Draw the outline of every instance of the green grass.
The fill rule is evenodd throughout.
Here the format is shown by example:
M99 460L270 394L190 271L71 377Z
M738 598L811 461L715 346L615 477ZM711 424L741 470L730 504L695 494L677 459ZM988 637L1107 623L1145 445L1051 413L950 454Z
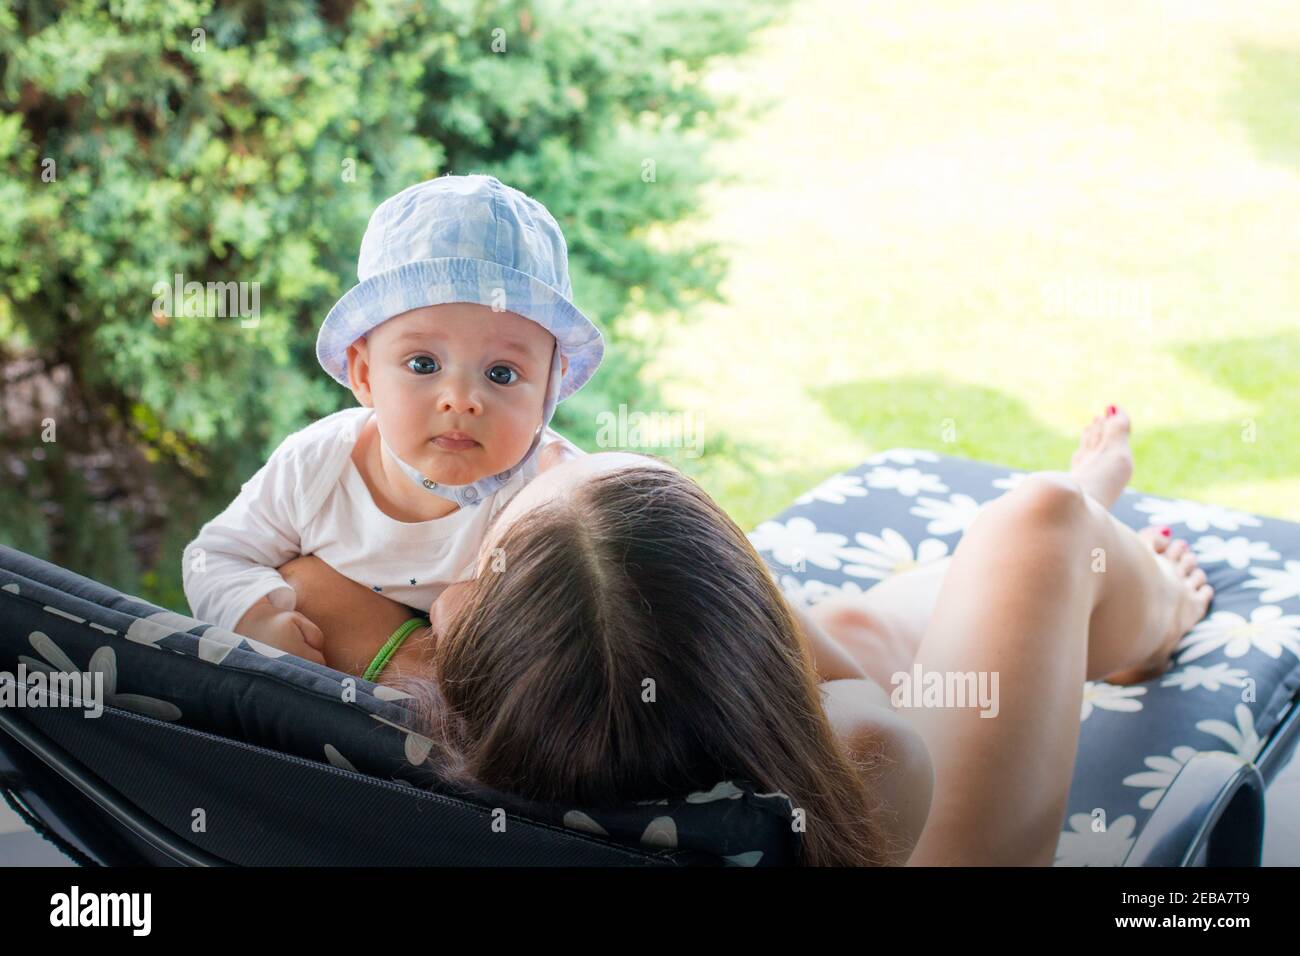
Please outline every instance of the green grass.
M1064 468L1081 428L1108 403L1122 404L1134 418L1135 487L1300 520L1300 9L1291 3L981 3L845 4L827 0L799 4L747 60L713 80L769 107L739 140L718 147L714 157L736 180L715 193L699 222L683 228L719 240L733 257L724 304L702 308L666 340L652 369L673 409L690 410L705 422L709 453L691 468L743 527L751 527L817 480L892 445L914 446L1026 468Z

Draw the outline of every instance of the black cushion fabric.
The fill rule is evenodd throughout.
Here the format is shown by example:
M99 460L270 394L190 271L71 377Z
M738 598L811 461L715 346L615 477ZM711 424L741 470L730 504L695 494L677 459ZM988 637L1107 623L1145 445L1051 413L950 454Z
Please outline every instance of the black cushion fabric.
M406 728L405 702L396 691L301 659L143 601L14 550L0 546L0 669L16 675L20 662L28 670L101 673L106 706L397 783L434 790L571 832L664 855L736 865L787 865L797 860L799 847L787 796L761 793L744 781L724 781L705 793L654 797L622 808L545 807L481 789L470 794L438 782L426 760L431 742ZM95 719L78 717L86 734L95 734ZM206 835L185 833L204 850Z
M1129 525L1166 524L1193 543L1216 591L1210 615L1180 643L1176 668L1158 680L1127 689L1094 682L1086 685L1078 757L1057 862L1062 865L1113 865L1121 862L1175 774L1197 752L1219 750L1252 760L1300 683L1300 525L1208 505L1129 491L1114 510ZM112 707L389 781L463 796L431 779L424 759L430 743L404 728L405 706L390 690L287 655L117 591L13 550L0 547L0 669L13 673L19 666L100 672ZM865 590L888 574L950 554L979 507L1014 484L1019 474L1001 467L925 451L894 449L827 480L751 535L792 600L809 604L842 590ZM533 806L499 794L473 794L480 806L504 808L521 817L646 850L748 865L786 864L798 858L789 799L733 780L704 793L656 798L614 809Z
M1064 831L1058 844L1056 865L1116 865L1121 863L1175 775L1197 752L1222 751L1253 762L1300 686L1300 524L1188 500L1167 498L1128 490L1112 511L1128 526L1167 525L1194 548L1215 592L1208 616L1178 644L1174 667L1161 678L1128 688L1092 681L1085 685L1081 732ZM888 575L950 555L981 505L1010 489L1023 474L1006 468L922 450L892 449L820 484L772 521L762 523L750 536L792 600L807 605L842 591L865 591Z
M49 810L56 820L95 861L110 865L134 865L139 862L198 865L411 866L564 866L717 864L714 858L677 849L648 852L557 825L549 825L395 780L389 781L199 731L106 705L89 734L83 713L63 707L29 710L20 724L3 714L5 729L24 735L38 731L37 745L57 748L59 759L94 768L96 797L132 814L134 827L120 827L117 813L86 815ZM21 783L23 799L69 796L64 780L55 794L29 778ZM106 841L114 833L129 847ZM0 735L7 756L14 748Z

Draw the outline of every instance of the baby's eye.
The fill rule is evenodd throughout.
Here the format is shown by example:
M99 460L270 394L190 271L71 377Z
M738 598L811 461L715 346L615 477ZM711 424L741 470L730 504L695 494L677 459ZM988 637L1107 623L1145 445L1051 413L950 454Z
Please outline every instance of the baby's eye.
M504 385L512 384L514 380L518 378L518 374L515 370L503 365L497 365L488 370L487 375L491 381L497 384ZM515 378L510 378L510 376L515 376Z
M407 367L418 374L430 374L438 370L438 365L435 359L429 356L420 355L413 358L407 362Z

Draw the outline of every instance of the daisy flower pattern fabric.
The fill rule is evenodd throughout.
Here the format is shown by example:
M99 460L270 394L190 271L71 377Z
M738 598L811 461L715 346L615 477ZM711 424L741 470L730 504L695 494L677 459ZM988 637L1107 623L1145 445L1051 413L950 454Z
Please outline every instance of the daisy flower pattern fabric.
M1127 489L1112 512L1131 528L1166 524L1192 547L1216 592L1208 615L1179 642L1172 668L1154 680L1126 688L1090 680L1081 691L1079 748L1055 863L1062 866L1113 866L1122 864L1153 813L1188 761L1203 753L1220 752L1248 761L1260 760L1287 701L1300 691L1300 525L1212 504ZM873 455L861 465L820 482L784 512L761 525L749 536L789 599L807 606L841 593L865 593L882 580L928 562L950 557L984 505L1017 486L1028 472L916 449L892 449Z

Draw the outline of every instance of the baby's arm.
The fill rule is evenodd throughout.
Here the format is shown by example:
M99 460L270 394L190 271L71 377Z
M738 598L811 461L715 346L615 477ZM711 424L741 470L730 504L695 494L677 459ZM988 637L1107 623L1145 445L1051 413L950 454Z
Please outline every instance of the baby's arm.
M234 632L301 657L322 664L326 664L324 636L318 626L301 612L296 610L281 610L263 596L243 615Z
M294 503L302 485L294 456L288 447L282 445L265 465L244 484L235 500L221 513L204 525L195 539L186 547L183 559L184 590L193 614L201 620L313 660L322 661L319 630L295 609L295 593L275 568L301 551Z

